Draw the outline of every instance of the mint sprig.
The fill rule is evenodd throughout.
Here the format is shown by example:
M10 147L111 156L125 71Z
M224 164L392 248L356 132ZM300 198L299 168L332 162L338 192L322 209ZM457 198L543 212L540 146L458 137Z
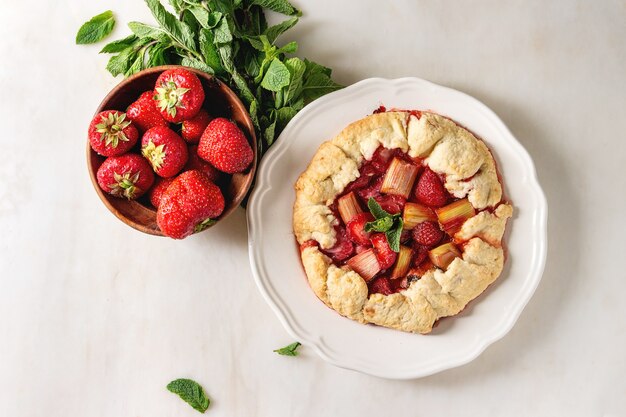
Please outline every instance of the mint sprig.
M372 231L385 233L388 242L391 249L395 252L399 252L400 248L400 240L403 227L403 221L400 214L391 214L384 210L374 198L370 198L367 203L369 210L376 220L366 223L364 229L367 233Z
M343 87L332 80L330 69L307 59L289 56L297 51L299 45L295 42L277 43L281 36L298 22L301 12L287 0L169 0L173 14L158 0L145 0L156 22L155 26L137 22L129 22L131 35L107 44L100 52L113 54L107 65L107 69L114 76L120 75L129 76L146 68L168 64L185 65L214 75L234 89L247 107L256 129L260 156L270 147L289 121L307 104L317 98ZM86 38L90 42L94 42L109 34L114 22L108 19L108 15L95 17L85 25L93 26L93 20L100 24L97 36ZM270 27L265 16L265 9L285 15L288 18Z
M199 412L204 413L209 406L210 400L205 393L202 387L196 382L190 379L177 379L172 381L167 385L167 389L171 392L177 394L182 399Z
M291 344L279 349L274 350L275 353L286 356L296 356L300 353L296 350L301 346L301 342L295 342Z

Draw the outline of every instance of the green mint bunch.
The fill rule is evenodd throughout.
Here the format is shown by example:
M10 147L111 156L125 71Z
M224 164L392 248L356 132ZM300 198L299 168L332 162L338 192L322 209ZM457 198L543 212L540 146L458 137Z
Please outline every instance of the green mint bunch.
M301 12L285 0L169 0L170 11L158 0L145 0L158 25L154 26L132 21L128 25L133 34L105 45L101 52L113 54L106 67L111 74L129 76L143 69L160 65L175 64L189 66L216 76L234 89L247 107L259 136L259 156L264 153L295 114L310 101L343 87L332 80L330 69L309 60L291 56L298 50L297 42L277 43L278 38L297 23ZM269 26L265 16L265 9L285 15L286 19L275 25ZM99 18L98 22L106 20L103 32L110 31L113 24L106 18Z

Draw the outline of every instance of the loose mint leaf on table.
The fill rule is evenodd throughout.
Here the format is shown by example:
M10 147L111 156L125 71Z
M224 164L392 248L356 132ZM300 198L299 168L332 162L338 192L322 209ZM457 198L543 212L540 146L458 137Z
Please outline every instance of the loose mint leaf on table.
M300 353L296 350L301 346L301 342L295 342L291 344L279 349L273 351L281 355L288 356L296 356Z
M79 29L76 36L76 44L93 44L103 39L111 33L115 25L115 19L111 10L108 10L91 18L91 19L82 25Z
M177 394L182 399L199 412L204 413L207 409L209 407L210 401L201 386L195 381L188 379L177 379L167 384L167 389L171 392Z

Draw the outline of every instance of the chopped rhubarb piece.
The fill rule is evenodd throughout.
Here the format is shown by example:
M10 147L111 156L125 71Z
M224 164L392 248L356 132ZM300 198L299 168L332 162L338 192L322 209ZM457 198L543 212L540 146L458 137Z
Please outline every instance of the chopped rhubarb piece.
M371 280L381 269L375 253L373 249L368 249L358 254L350 259L347 263L350 268L356 272L366 281Z
M381 269L387 269L391 267L394 263L397 257L397 253L393 251L389 245L386 235L383 233L377 233L372 236L371 241L373 245L376 256L380 265Z
M371 281L370 286L370 294L379 293L385 295L389 295L394 292L391 284L388 277L381 276Z
M390 279L396 279L405 276L411 265L412 249L406 246L401 245L400 250L397 256L397 259L391 274Z
M414 183L418 173L419 167L403 160L398 158L394 158L386 172L381 188L381 192L388 194L401 196L406 199L410 194Z
M432 263L437 267L445 270L456 257L461 257L461 253L455 245L451 243L446 243L429 251L429 257Z
M423 205L415 203L407 202L404 207L403 218L404 225L404 229L409 230L413 229L416 225L422 222L427 221L436 221L437 218L432 209Z
M358 245L370 247L371 245L370 239L371 233L364 230L365 224L374 220L374 218L371 213L364 213L366 212L355 215L347 224L346 227L349 238Z
M354 192L351 192L338 199L338 210L343 221L346 225L354 216L363 212L361 207Z
M453 235L460 230L464 222L476 214L475 209L467 199L463 199L454 202L436 210L435 210L440 224L445 232L452 236Z
M322 252L331 258L335 262L343 261L353 254L354 248L353 244L347 237L345 229L340 227L335 227L336 235L336 243L332 248L328 249L322 249Z

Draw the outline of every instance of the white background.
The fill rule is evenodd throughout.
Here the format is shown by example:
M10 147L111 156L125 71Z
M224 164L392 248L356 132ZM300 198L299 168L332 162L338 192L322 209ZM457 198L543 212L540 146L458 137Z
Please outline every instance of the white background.
M88 179L84 151L87 124L101 99L117 82L104 69L108 57L96 54L102 46L74 46L75 31L87 18L111 8L119 21L113 37L126 36L128 20L153 21L140 0L64 1L51 2L2 2L0 19L0 417L71 416L193 416L199 414L164 388L172 378L191 377L203 385L214 402L205 415L239 417L412 415L417 416L622 416L626 415L626 322L624 257L626 222L626 3L622 1L475 1L471 2L344 0L297 1L305 16L283 39L300 42L299 54L334 68L337 81L347 85L367 77L417 76L467 92L493 108L533 157L550 206L548 259L542 283L512 331L468 365L415 381L389 381L331 367L304 346L300 358L278 357L272 350L292 342L255 288L248 263L245 212L241 209L211 230L181 242L144 235L122 224L100 203Z

